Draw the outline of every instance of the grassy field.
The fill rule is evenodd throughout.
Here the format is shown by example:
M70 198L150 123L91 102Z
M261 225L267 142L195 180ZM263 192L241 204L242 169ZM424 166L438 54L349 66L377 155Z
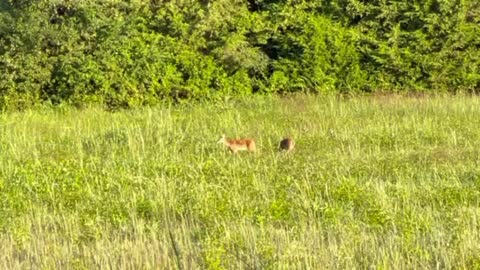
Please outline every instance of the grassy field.
M111 113L96 109L48 109L0 115L0 269L330 269L480 269L480 99L473 97L408 98L392 96L346 99L299 96L292 98L257 98L219 103L150 108ZM216 142L224 132L231 137L251 137L256 139L259 153L253 155L243 152L234 157ZM288 135L296 139L296 151L288 156L276 151L279 140Z

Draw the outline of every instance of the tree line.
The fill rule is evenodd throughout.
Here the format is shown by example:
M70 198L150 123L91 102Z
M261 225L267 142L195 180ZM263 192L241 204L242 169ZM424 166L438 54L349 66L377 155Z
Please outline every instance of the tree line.
M284 93L304 91L319 93L343 93L393 91L437 92L480 91L480 2L476 0L372 0L148 0L0 0L0 108L23 108L45 102L54 104L65 103L77 105L97 103L115 108L154 104L164 100L197 99L211 99L260 93Z

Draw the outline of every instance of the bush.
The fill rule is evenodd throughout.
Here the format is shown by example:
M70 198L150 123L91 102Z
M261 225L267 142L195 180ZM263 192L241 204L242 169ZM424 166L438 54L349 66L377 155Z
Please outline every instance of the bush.
M218 98L224 95L248 95L254 93L270 93L304 91L327 93L367 91L480 91L480 4L475 0L453 1L449 2L432 0L422 2L338 0L324 2L303 0L294 2L269 0L244 1L236 0L166 2L162 1L108 1L25 0L21 1L2 1L0 5L0 107L22 108L43 102L81 104L98 103L113 107L126 107L153 104L161 100L200 99Z

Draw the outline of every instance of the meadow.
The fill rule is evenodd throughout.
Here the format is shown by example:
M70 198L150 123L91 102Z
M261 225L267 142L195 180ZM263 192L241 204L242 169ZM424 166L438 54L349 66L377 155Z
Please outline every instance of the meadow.
M5 269L480 269L480 98L467 96L419 97L384 96L346 98L299 95L288 97L256 97L218 102L160 106L112 112L96 108L75 109L66 107L43 108L0 114L0 268ZM233 155L216 142L224 132L229 137L251 137L257 141L258 153L253 155L245 152ZM278 141L287 135L296 139L296 151L287 155L277 152Z

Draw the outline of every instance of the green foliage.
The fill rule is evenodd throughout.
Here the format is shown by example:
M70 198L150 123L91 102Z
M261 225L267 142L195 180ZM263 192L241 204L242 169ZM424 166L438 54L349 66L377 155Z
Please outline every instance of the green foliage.
M343 0L339 6L334 0L320 10L351 27L359 29L363 32L358 48L363 54L363 63L371 75L378 76L377 85L382 88L389 88L422 91L430 91L445 90L454 92L461 90L478 91L480 87L479 73L480 61L480 39L477 33L480 29L480 6L476 0L454 1L441 1L437 0L421 1L371 1L367 3L356 0Z
M3 0L0 6L0 108L23 108L46 101L56 104L65 102L73 104L98 103L113 107L132 107L145 104L155 104L161 100L210 99L228 95L248 95L255 92L268 93L303 91L336 93L340 92L375 91L480 91L480 6L476 0L380 1L339 0L325 1L218 0L214 1L101 1L35 0L9 1Z
M366 84L365 73L361 70L360 61L360 56L355 47L354 33L324 17L318 16L311 16L299 11L295 16L282 18L281 29L278 34L274 33L270 42L267 46L267 50L276 52L273 58L278 59L273 64L273 72L270 80L272 84L272 90L276 92L279 84L287 89L280 89L288 92L298 90L309 90L325 92L350 91L360 90ZM273 50L274 44L278 44Z

